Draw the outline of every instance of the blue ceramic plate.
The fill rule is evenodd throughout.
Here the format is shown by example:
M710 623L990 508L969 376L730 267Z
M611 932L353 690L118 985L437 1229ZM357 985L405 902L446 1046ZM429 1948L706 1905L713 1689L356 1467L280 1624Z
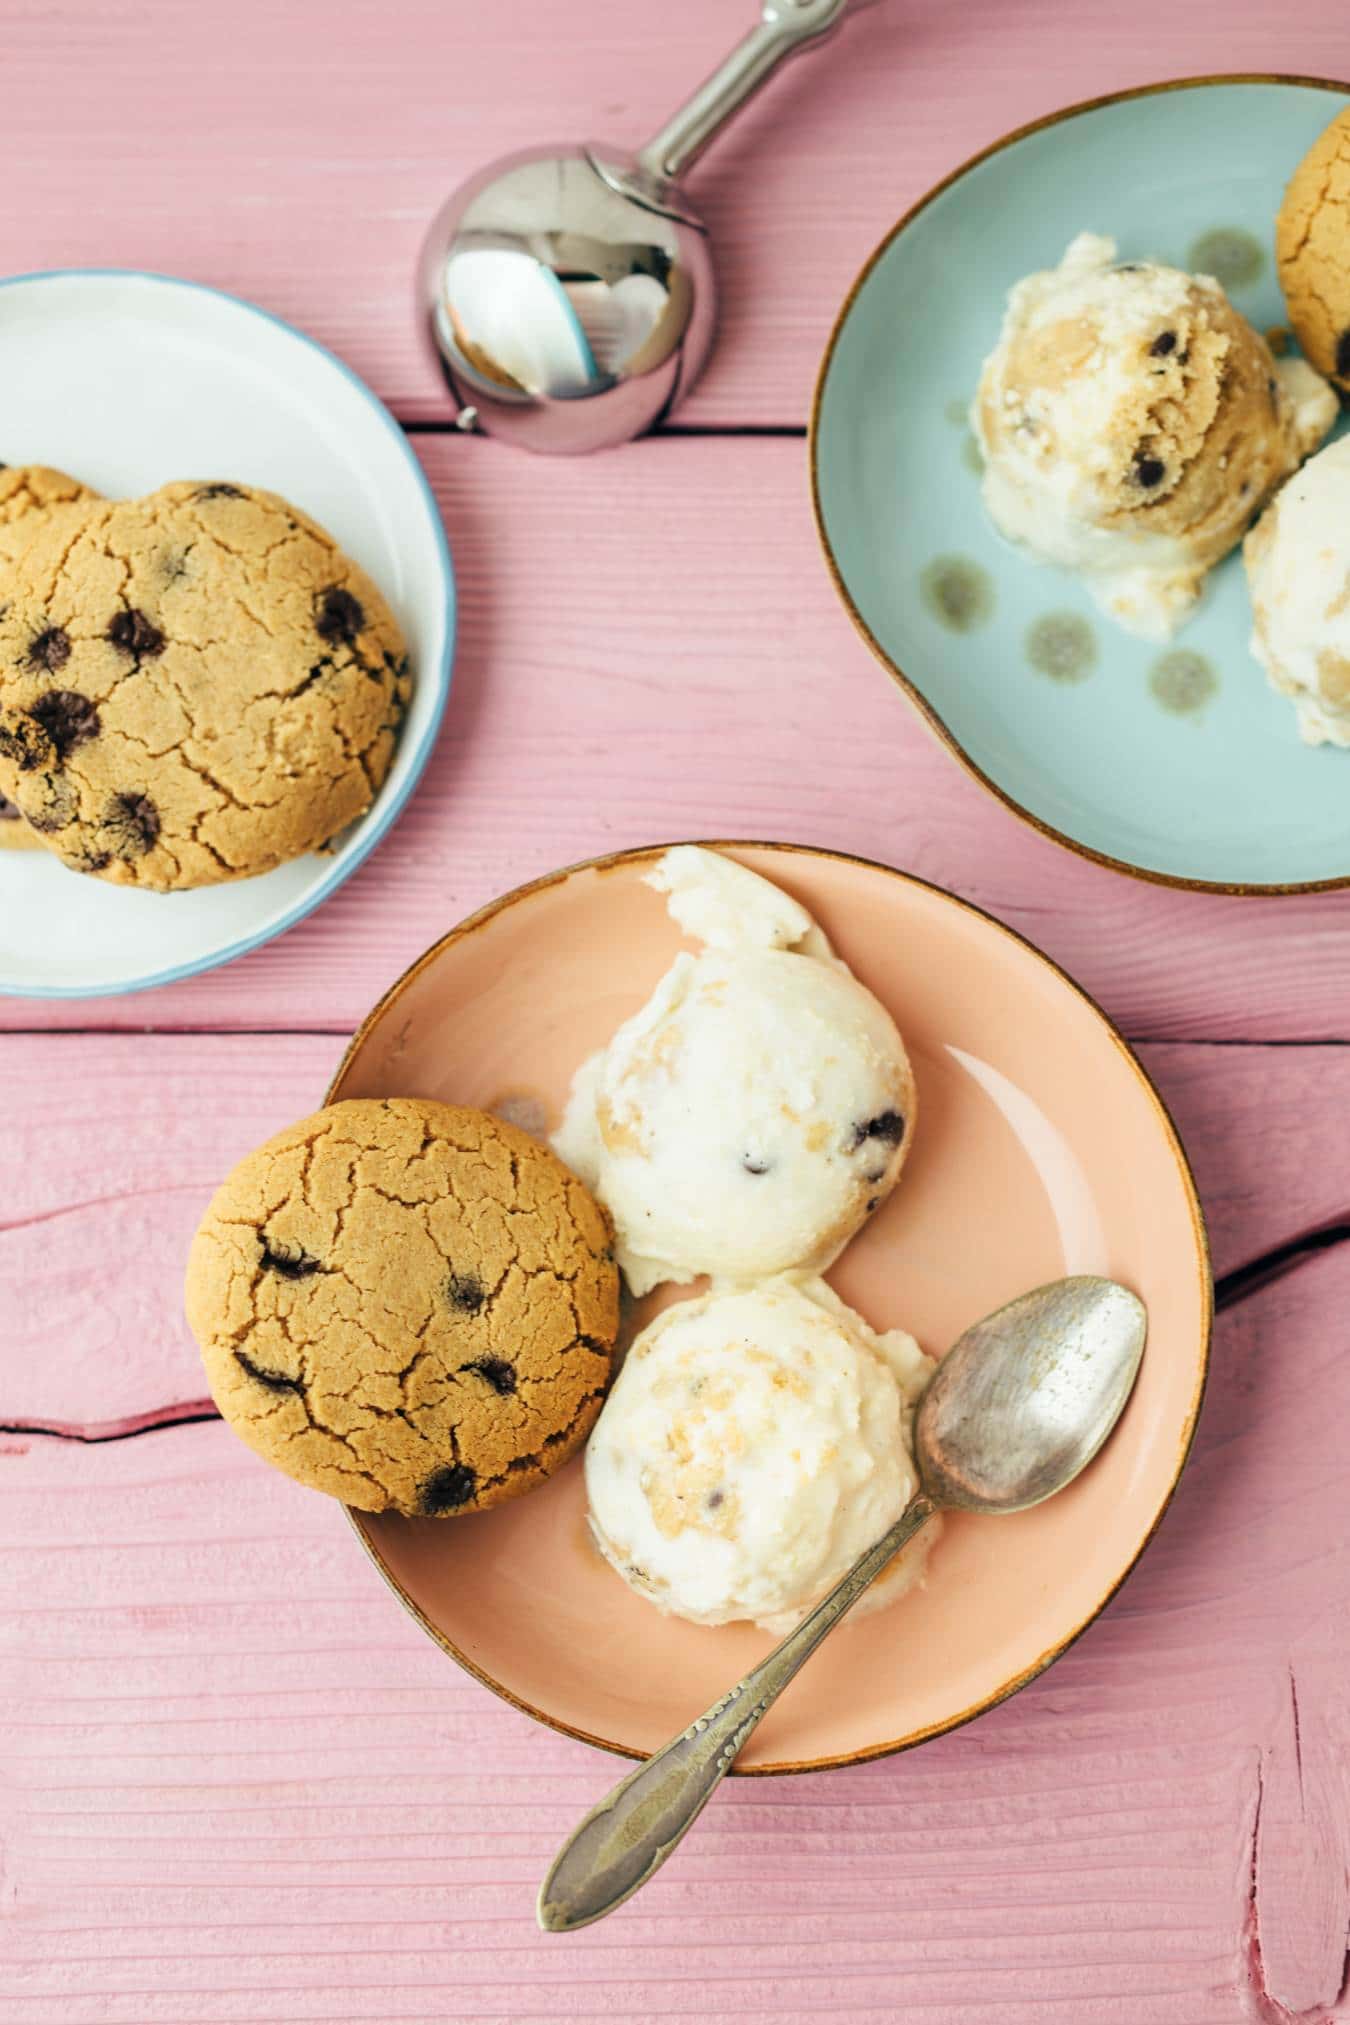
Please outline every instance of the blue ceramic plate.
M454 576L439 510L407 437L373 393L339 360L301 333L248 303L196 284L139 273L81 271L23 277L0 283L0 459L62 467L109 496L136 496L177 477L229 477L278 491L320 521L383 588L403 626L415 672L415 689L392 768L372 807L325 853L306 856L259 877L168 896L120 887L70 872L45 851L0 850L0 993L45 998L84 998L174 982L213 968L281 934L326 900L366 859L402 811L434 747L450 684L455 626Z
M864 269L839 318L819 377L812 428L812 487L825 554L842 596L872 648L963 761L1016 812L1073 849L1148 879L1234 891L1279 891L1350 882L1350 751L1301 745L1291 705L1273 695L1248 650L1249 608L1239 555L1215 570L1205 602L1165 655L1113 628L1072 576L1030 564L996 538L980 509L978 459L963 418L984 358L996 341L1007 288L1027 272L1055 264L1076 232L1089 229L1116 237L1123 254L1220 272L1237 307L1261 330L1285 321L1273 260L1274 219L1289 175L1350 90L1305 79L1189 81L1084 105L1009 137L940 186L897 226ZM1046 620L1062 641L1086 643L1073 679L1038 672Z

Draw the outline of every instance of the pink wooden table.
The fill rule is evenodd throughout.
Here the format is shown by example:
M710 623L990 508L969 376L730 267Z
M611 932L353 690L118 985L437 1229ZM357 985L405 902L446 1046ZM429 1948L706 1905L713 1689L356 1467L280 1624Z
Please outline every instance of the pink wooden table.
M55 1007L0 1001L0 1695L0 2019L7 2025L296 2025L300 2022L903 2019L915 2025L1200 2024L1350 2017L1345 1987L1350 1846L1350 1586L1345 1449L1350 1373L1350 896L1245 903L1163 892L1097 871L1018 827L935 747L854 639L813 552L801 441L813 371L837 301L881 230L934 179L1007 127L1072 99L1182 72L1350 70L1343 8L1236 0L1220 11L1163 0L890 0L763 101L700 177L728 282L721 350L678 430L582 467L531 461L445 431L441 395L413 345L408 274L423 222L450 183L482 157L545 136L637 135L730 41L749 0L348 0L248 0L185 8L170 0L0 1L5 185L0 270L111 263L172 270L244 292L335 345L411 425L453 537L465 619L453 707L424 788L387 847L317 918L231 970L144 998ZM1198 1166L1225 1300L1196 1456L1155 1545L1104 1618L1045 1678L968 1729L901 1759L813 1779L732 1786L677 1862L624 1914L566 1943L533 1931L533 1887L561 1834L612 1780L613 1762L535 1728L443 1660L387 1595L335 1510L266 1471L211 1418L178 1297L183 1245L218 1175L248 1145L317 1102L349 1028L405 963L465 910L560 861L657 836L788 836L887 859L975 898L1067 964L1142 1046ZM634 553L628 532L641 511L662 537Z

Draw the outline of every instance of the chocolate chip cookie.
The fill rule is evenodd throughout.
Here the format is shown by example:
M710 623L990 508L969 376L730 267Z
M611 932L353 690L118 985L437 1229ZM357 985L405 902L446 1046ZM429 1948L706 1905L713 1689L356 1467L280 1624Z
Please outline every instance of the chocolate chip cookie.
M411 683L399 625L375 585L315 523L270 492L218 482L172 484L138 502L89 502L53 507L16 562L14 594L0 621L0 788L69 867L109 880L163 891L256 875L328 842L368 806L388 772Z
M618 1319L618 1279L607 1218L587 1189L552 1153L515 1127L480 1112L422 1100L346 1100L295 1124L245 1159L220 1188L194 1240L187 1270L186 1308L219 1410L257 1453L300 1481L361 1508L436 1517L494 1506L541 1483L580 1447L597 1416L608 1383Z
M1344 393L1350 393L1350 257L1347 253L1347 233L1350 228L1350 111L1342 111L1320 135L1297 168L1287 188L1277 220L1276 241L1277 268L1291 323L1308 360Z
M36 515L52 507L98 496L69 474L44 466L0 466L0 609L12 598L12 566L33 536ZM0 849L41 850L42 839L22 817L16 805L0 795Z

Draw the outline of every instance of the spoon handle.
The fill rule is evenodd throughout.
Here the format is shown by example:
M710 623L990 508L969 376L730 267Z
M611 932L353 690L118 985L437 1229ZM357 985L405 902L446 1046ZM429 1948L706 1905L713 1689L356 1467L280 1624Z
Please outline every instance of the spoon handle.
M568 1932L597 1921L623 1903L654 1875L699 1815L765 1713L832 1628L936 1509L925 1493L919 1492L887 1533L860 1558L836 1586L764 1660L675 1739L628 1775L581 1823L558 1854L539 1892L538 1919L545 1931Z
M759 21L712 75L639 152L639 168L661 181L676 181L702 153L726 123L769 78L782 60L799 48L830 33L850 6L850 0L762 0Z

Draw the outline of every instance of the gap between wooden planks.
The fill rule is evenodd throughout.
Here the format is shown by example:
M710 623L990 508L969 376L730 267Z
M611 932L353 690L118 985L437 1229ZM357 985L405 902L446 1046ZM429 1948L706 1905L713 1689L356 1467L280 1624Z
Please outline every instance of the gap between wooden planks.
M591 0L563 11L543 0L495 0L491 7L360 0L343 8L340 34L310 5L234 0L224 35L215 9L184 10L171 0L119 0L58 12L0 0L5 37L7 206L0 228L0 264L9 272L83 264L159 268L244 293L335 347L406 420L443 414L444 396L414 327L412 271L431 215L461 179L504 152L536 143L594 138L635 146L707 72L754 17L751 0ZM1211 11L1154 0L1108 9L1097 0L888 0L845 28L831 48L796 61L697 170L691 186L711 228L724 287L721 343L684 416L698 425L801 424L831 321L858 268L892 223L936 181L1015 126L1081 99L1156 79L1224 70L1342 75L1347 67L1342 11L1320 0L1279 11L1258 0L1228 0L1218 40ZM61 148L52 148L52 105L60 99Z
M0 1036L0 1070L6 1090L4 1201L0 1205L0 1309L10 1343L43 1343L43 1355L8 1359L0 1392L0 1425L35 1424L97 1433L203 1402L202 1374L181 1314L181 1275L191 1233L221 1177L249 1148L319 1104L341 1045L330 1036L143 1035ZM1350 1099L1350 1050L1336 1047L1229 1048L1170 1043L1141 1050L1187 1143L1208 1219L1216 1274L1223 1278L1252 1258L1350 1215L1350 1146L1342 1125Z
M1350 1251L1321 1259L1221 1320L1211 1392L1193 1460L1154 1544L1106 1615L1044 1678L970 1728L898 1760L807 1780L733 1786L689 1845L631 1909L563 1948L531 1930L532 1891L556 1840L613 1777L610 1762L533 1727L448 1664L395 1607L329 1507L260 1465L220 1426L177 1429L94 1450L10 1438L0 1459L0 1567L15 1571L0 1629L5 1832L6 2019L22 2025L228 2025L420 2019L895 2018L931 2025L1044 2025L1089 2017L1117 2025L1209 2025L1344 2018L1350 1561L1338 1529L1350 1360L1327 1318L1350 1303Z
M135 997L70 1003L0 1000L0 1028L351 1029L404 967L465 914L516 884L588 855L677 837L767 837L850 851L910 870L987 908L1062 963L1132 1036L1335 1040L1350 1034L1350 893L1250 901L1170 891L1103 870L1052 844L1012 817L941 748L854 633L828 582L810 519L804 444L796 438L660 437L589 460L533 459L495 444L432 434L416 442L445 514L460 576L461 626L453 695L439 746L408 811L373 859L314 916L261 952L182 985Z

